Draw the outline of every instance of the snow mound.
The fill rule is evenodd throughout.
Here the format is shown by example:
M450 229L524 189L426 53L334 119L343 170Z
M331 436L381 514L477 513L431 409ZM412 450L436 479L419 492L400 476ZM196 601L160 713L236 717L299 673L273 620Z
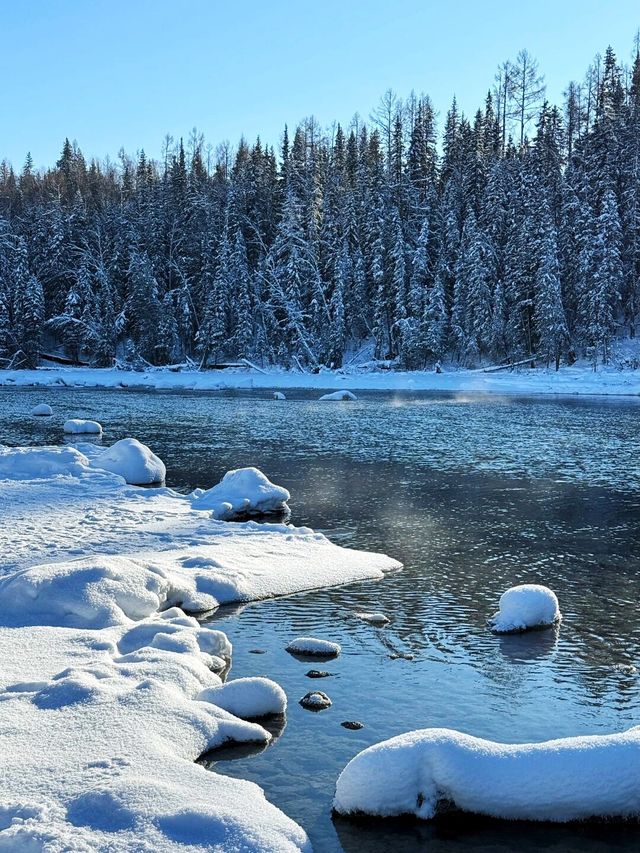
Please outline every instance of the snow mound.
M343 814L358 812L385 817L410 814L426 820L435 817L440 803L454 804L458 809L504 819L539 820L563 822L598 817L630 817L640 814L640 726L619 734L574 737L539 743L515 745L496 743L451 730L437 728L414 731L371 746L350 761L337 780L334 809Z
M300 699L299 704L308 709L313 710L322 710L332 706L332 701L328 695L321 691L310 691Z
M248 677L236 679L203 691L198 698L211 703L241 718L246 719L258 718L274 714L281 714L286 711L287 703L286 694L278 684L266 678L260 677Z
M325 394L318 399L321 401L357 401L356 395L352 392L348 390L341 390Z
M97 556L78 560L31 567L0 579L0 599L8 613L7 621L18 620L19 624L37 624L81 628L90 628L130 624L162 610L176 606L195 612L206 612L218 606L218 602L211 596L197 590L195 578L188 573L172 572L159 566L149 566L123 556ZM225 650L215 649L216 655Z
M381 626L389 624L391 621L386 615L380 612L359 612L355 614L362 620L376 626Z
M273 399L281 401L286 400L286 397L284 393L279 391L275 391L273 394Z
M93 466L116 474L123 477L128 484L137 485L147 485L164 482L166 474L166 468L161 459L157 456L145 445L134 438L124 438L103 451L93 460Z
M492 629L498 633L516 633L535 628L548 627L560 621L561 615L557 598L554 592L546 586L535 584L524 584L510 588L502 594L499 604L499 612L494 615L490 621Z
M88 458L76 449L69 447L50 447L46 448L30 447L11 448L0 446L0 480L40 480L61 477L81 477L86 473L89 463Z
M64 423L63 429L66 434L102 434L102 427L97 421L78 419L70 419Z
M40 417L45 416L52 416L53 412L52 408L47 404L38 404L33 408L31 412L32 416L36 416Z
M248 467L227 472L220 483L207 490L195 490L192 497L194 508L200 510L212 510L216 518L227 520L240 517L275 514L289 511L286 503L290 498L290 493L284 488L271 483L261 471L254 467Z
M334 657L340 655L341 649L339 644L326 640L308 637L298 637L292 641L287 645L286 650L293 654L327 656Z

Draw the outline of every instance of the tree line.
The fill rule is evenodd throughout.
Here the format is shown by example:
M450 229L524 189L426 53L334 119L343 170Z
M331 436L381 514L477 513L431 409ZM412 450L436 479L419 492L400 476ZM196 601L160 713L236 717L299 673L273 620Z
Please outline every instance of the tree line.
M29 154L19 174L6 161L0 164L0 366L37 366L42 350L55 348L95 364L172 364L190 359L202 364L243 357L270 364L308 368L338 367L361 354L412 370L449 358L465 366L535 357L554 366L586 356L595 365L609 362L615 336L635 336L640 310L640 55L626 68L609 48L590 65L584 81L569 83L561 106L546 102L544 79L527 51L501 64L483 105L470 120L453 101L439 134L429 96L385 94L367 123L356 116L349 127L322 129L313 117L302 122L291 135L285 127L279 152L257 141L212 149L195 130L186 143L167 137L160 160L121 152L117 162L86 161L78 146L66 140L55 167L37 171Z

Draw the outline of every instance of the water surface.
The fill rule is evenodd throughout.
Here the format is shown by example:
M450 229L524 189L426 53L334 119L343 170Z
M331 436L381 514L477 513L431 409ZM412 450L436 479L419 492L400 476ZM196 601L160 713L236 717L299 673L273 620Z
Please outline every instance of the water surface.
M417 727L444 726L503 741L519 742L585 733L608 733L640 724L640 531L639 400L503 399L461 396L363 394L358 403L318 403L315 394L291 391L286 402L272 401L267 392L220 394L45 389L0 389L0 443L60 443L66 417L90 417L103 423L105 444L131 434L149 445L167 462L167 484L182 490L213 485L229 468L254 464L292 492L292 523L311 525L342 545L386 552L404 562L404 571L383 581L313 592L218 612L215 620L235 646L231 676L266 675L281 683L290 699L286 725L271 747L257 754L228 750L211 761L217 771L258 781L270 799L306 828L317 851L393 851L631 850L640 848L639 828L592 825L562 827L451 820L436 824L330 819L334 780L349 759L367 745ZM527 581L550 584L558 594L564 619L560 630L498 639L485 624L506 586ZM307 633L341 642L343 654L320 667L333 673L327 679L311 680L305 674L313 665L283 651L290 638ZM314 687L329 693L333 707L318 714L302 710L297 701ZM357 616L362 611L383 611L392 621L386 628L375 628ZM32 419L28 412L41 400L54 406L54 420ZM365 723L360 731L348 731L339 724L350 719Z

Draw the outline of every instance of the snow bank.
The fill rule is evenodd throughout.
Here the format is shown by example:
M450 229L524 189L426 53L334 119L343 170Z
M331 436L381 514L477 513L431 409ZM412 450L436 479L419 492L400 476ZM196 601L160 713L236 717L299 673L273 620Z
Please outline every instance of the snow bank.
M123 477L127 483L134 485L146 485L164 482L166 474L166 468L161 459L157 456L145 445L134 438L125 438L117 442L107 449L100 452L93 463L95 467L109 471Z
M345 390L341 390L325 394L318 399L321 401L357 401L357 397L351 391Z
M620 734L575 737L539 743L513 745L496 743L446 729L426 729L407 733L367 748L350 761L337 780L334 807L340 813L360 812L382 816L412 814L424 819L434 818L440 803L453 803L458 809L505 819L564 821L601 817L630 817L640 814L640 726Z
M158 369L137 373L110 368L59 367L33 370L0 370L0 385L48 387L53 386L70 386L213 391L222 387L230 389L311 389L322 391L330 389L414 391L425 391L511 395L640 395L640 371L601 367L596 373L586 361L570 367L563 366L559 371L545 368L490 372L449 367L441 373L430 371L371 370L364 367L308 374L275 368L259 373L243 369L224 370L224 381L217 372L177 371Z
M71 419L66 421L63 428L64 432L68 434L102 434L102 427L97 421L78 419Z
M33 408L31 412L32 416L36 416L40 417L45 416L52 416L53 412L52 408L47 404L38 404Z
M327 656L337 656L341 653L341 648L339 644L327 640L308 637L298 637L292 641L287 645L286 650L293 654Z
M89 465L89 459L75 448L67 447L62 448L58 447L49 448L29 447L12 448L0 446L0 480L36 480L60 477L80 477L85 474Z
M548 627L560 621L561 615L557 598L554 592L546 586L534 584L524 584L510 588L502 594L499 604L499 612L494 615L490 622L492 629L498 633L515 633L535 628Z
M239 678L218 686L207 689L199 695L199 699L209 702L243 719L253 719L275 714L281 714L286 711L287 703L286 694L278 684L266 678L260 677Z
M271 483L263 473L253 466L227 472L220 483L207 490L196 490L193 494L193 506L197 509L212 510L216 518L229 520L234 518L288 512L287 502L290 498L290 493L284 488Z

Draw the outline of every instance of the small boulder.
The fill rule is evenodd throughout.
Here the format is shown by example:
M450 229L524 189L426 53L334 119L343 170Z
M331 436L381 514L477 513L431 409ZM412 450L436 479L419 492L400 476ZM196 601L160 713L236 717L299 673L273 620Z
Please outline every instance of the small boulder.
M331 700L328 695L321 691L309 691L298 703L308 710L319 711L330 707L332 704Z
M358 721L342 721L341 726L349 730L359 730L364 728L364 724Z
M284 393L279 391L275 391L273 394L273 399L276 400L282 401L286 400L286 397Z
M329 677L333 674L330 672L321 670L311 669L306 673L306 677L313 678L312 679Z
M298 637L289 643L285 650L293 654L314 656L327 657L335 657L340 654L341 648L339 644L326 640L309 637Z
M80 419L70 419L64 423L63 429L66 434L87 434L102 435L102 426L96 421Z
M341 390L325 394L318 399L321 401L357 401L357 396L350 391L346 390Z

